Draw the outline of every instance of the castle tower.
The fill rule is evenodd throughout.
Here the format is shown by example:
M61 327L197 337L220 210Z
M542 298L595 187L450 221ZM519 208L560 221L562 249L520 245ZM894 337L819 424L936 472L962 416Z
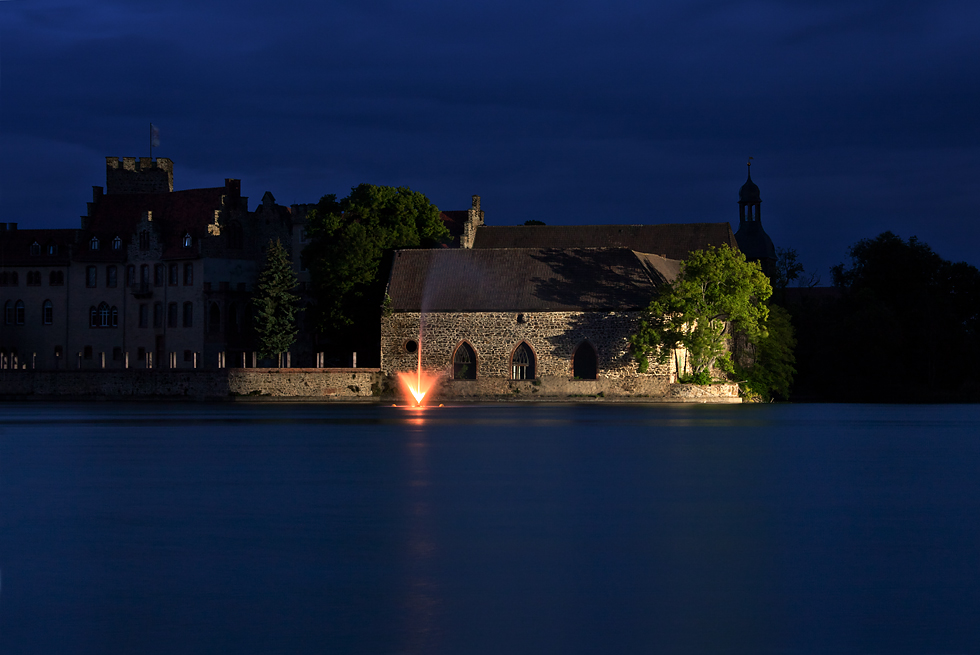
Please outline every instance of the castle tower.
M748 261L758 261L767 276L772 277L775 270L776 254L773 242L763 228L761 222L761 197L759 187L751 180L751 161L748 161L748 178L739 191L739 228L735 235L740 251L744 253Z
M116 157L106 157L106 194L165 193L173 191L173 162L166 158L158 158L154 160L148 157L126 157L121 160Z

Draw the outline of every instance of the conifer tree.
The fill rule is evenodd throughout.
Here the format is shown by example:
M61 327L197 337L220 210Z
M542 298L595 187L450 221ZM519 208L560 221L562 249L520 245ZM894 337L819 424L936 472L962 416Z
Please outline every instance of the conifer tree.
M279 239L269 242L265 264L259 276L256 296L253 300L255 311L255 328L258 341L259 356L263 358L279 357L281 366L281 354L289 350L297 337L296 316L300 309L296 306L300 298L291 291L297 286L298 281L287 252Z

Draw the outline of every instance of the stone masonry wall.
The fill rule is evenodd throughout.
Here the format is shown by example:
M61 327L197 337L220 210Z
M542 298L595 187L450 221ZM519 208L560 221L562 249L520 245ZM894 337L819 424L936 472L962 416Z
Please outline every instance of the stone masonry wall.
M508 385L498 383L511 379L511 358L517 347L525 341L535 353L539 394L548 391L564 395L570 381L583 388L582 394L603 392L621 394L663 395L674 378L674 362L662 366L654 364L646 375L637 372L637 363L627 350L627 336L636 328L639 312L551 312L529 313L498 312L460 313L439 312L422 315L418 313L396 313L382 319L382 371L391 377L398 371L416 370L418 355L405 348L409 341L417 341L421 330L422 365L425 370L440 372L447 381L447 390L456 389L459 395L482 395L463 390L487 387L487 396L510 392ZM588 340L597 353L598 380L572 380L572 359L577 346ZM452 359L458 346L465 340L476 352L476 381L451 381ZM597 391L583 390L587 386Z
M378 369L186 369L65 370L53 371L31 370L0 370L0 396L44 398L101 397L117 398L124 397L183 397L197 399L213 399L240 396L285 398L368 399L380 394L384 381Z

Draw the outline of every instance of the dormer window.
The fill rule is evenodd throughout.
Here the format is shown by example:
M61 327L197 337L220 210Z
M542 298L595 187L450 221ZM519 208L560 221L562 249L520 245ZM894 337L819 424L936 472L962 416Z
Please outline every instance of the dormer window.
M118 236L113 239L112 244L112 248L113 250L117 250L121 249L122 242L121 238Z
M57 253L57 245L53 244L48 244L47 249L47 254L50 255L56 255Z
M99 241L97 237L93 237L90 242L90 250L94 251L99 250Z
M31 255L39 255L40 253L40 247L39 243L35 241L30 247L30 251Z
M191 247L192 243L192 239L190 234L188 232L183 238L183 247L187 248Z

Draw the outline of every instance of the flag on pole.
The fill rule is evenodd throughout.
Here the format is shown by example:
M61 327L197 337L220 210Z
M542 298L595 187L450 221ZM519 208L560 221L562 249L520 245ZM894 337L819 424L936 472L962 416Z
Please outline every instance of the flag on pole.
M159 128L151 123L150 126L151 148L160 146L159 132Z

